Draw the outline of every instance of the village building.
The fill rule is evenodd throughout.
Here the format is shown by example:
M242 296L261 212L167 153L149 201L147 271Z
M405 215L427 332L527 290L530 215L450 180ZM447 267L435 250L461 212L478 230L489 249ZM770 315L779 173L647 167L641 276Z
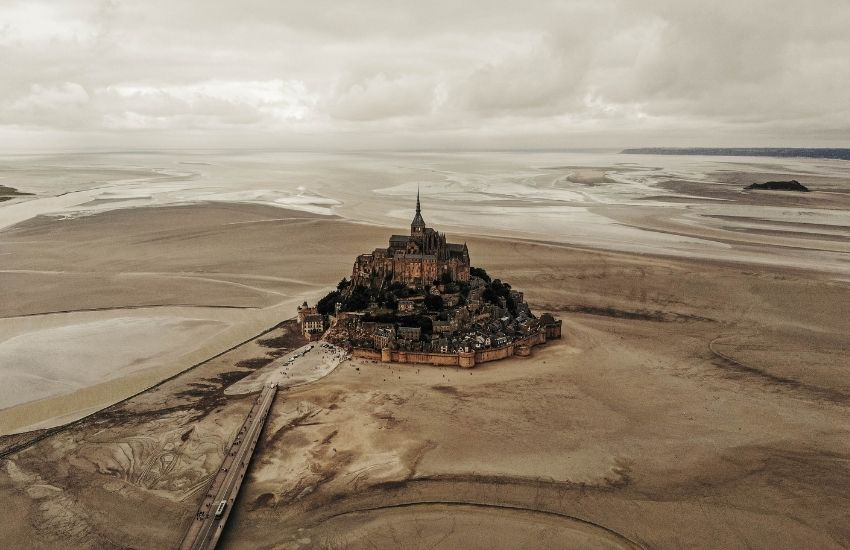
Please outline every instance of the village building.
M408 341L419 341L421 334L421 327L399 327L398 332L401 339Z
M305 316L302 325L302 329L304 336L310 339L320 336L324 331L324 325L323 316L316 313L317 314L310 314Z
M307 315L315 314L319 313L316 307L310 307L305 300L297 309L298 317L298 323L303 326L305 319Z

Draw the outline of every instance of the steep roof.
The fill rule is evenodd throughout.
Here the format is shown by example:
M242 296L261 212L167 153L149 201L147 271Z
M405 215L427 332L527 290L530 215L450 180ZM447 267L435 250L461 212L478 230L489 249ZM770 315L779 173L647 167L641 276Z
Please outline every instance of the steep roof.
M423 218L421 214L421 208L420 203L419 192L417 189L417 193L416 212L414 218L411 224L411 228L418 228L425 229L425 223Z

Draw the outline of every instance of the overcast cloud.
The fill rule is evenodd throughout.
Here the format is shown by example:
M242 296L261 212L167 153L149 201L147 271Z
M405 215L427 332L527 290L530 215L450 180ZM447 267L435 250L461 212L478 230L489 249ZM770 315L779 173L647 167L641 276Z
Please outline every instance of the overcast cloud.
M359 1L280 1L152 0L140 1L0 1L0 138L3 148L52 147L208 146L453 148L666 145L777 145L850 146L850 2L846 0L567 0L556 2Z

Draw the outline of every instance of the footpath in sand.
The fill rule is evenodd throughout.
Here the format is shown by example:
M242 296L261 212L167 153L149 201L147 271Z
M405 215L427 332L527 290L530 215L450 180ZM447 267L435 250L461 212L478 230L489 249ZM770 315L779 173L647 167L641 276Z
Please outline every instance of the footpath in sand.
M263 386L273 383L280 389L286 389L311 383L331 373L349 355L346 351L332 344L323 341L307 344L277 359L263 369L244 378L226 389L225 394L234 395L257 392L261 390Z

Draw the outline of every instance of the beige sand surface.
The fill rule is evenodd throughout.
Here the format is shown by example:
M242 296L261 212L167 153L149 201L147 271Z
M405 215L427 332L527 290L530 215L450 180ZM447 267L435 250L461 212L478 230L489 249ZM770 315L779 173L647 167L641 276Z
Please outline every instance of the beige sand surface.
M850 546L850 345L850 264L847 260L847 179L834 163L737 164L713 175L690 164L669 168L544 164L507 178L513 159L492 159L460 177L444 160L421 156L434 175L422 187L444 186L425 219L469 244L473 262L522 290L536 311L553 311L564 319L564 340L536 349L533 357L483 365L473 370L347 361L316 381L280 391L222 544L224 548L499 548L534 547L629 548L845 548ZM25 397L68 383L70 391L0 409L0 433L53 426L93 412L90 417L56 430L36 431L0 438L0 496L6 506L0 520L4 543L15 548L158 548L175 546L252 400L245 386L280 373L280 361L304 343L292 325L275 326L304 298L313 300L349 272L354 255L381 245L407 214L395 197L408 195L423 172L397 167L381 173L371 159L348 158L352 186L337 187L330 175L300 199L292 188L281 194L324 212L331 199L342 203L335 218L252 203L277 201L278 193L202 187L211 167L193 165L184 172L117 171L109 178L139 178L125 188L92 193L95 208L80 215L28 219L0 232L0 350L4 371L18 377L38 372L50 381ZM808 173L822 189L805 197L740 192L751 177L778 179ZM180 199L190 184L217 202L138 208L113 208L150 185L153 205ZM91 364L91 372L60 371L43 350ZM73 193L88 193L91 170L70 174ZM269 186L264 174L250 185ZM324 374L313 361L304 369Z
M26 401L68 392L108 379L124 376L136 370L150 367L151 363L171 363L188 347L199 341L213 337L222 330L223 324L208 320L174 317L151 316L146 318L118 317L29 331L19 336L14 336L0 343L0 370L4 383L0 389L0 408L7 408ZM109 347L109 362L105 362L101 350L105 334L114 341ZM150 346L150 341L157 341L157 346ZM22 365L26 368L14 368Z
M733 262L668 258L574 248L563 244L469 237L474 262L523 290L535 309L558 312L564 320L564 339L536 350L533 357L486 364L473 370L347 361L319 381L280 392L223 541L223 548L258 548L417 547L458 548L611 547L840 548L850 546L850 427L850 385L847 381L850 284L810 269L766 268ZM281 328L234 350L6 457L0 470L0 491L12 512L0 517L0 529L16 547L49 548L60 542L67 548L168 547L178 542L208 480L250 404L251 395L228 395L240 378L275 372L275 359L302 345L290 328ZM232 243L215 230L202 230L187 240L162 238L158 265L142 271L197 276L188 264L208 262L203 278L241 282L287 295L290 282L309 272L318 285L329 286L350 268L351 255L383 241L387 231L335 219L240 223ZM17 245L43 251L12 269L60 270L49 264L49 225L36 224L16 235ZM121 270L139 269L147 238L135 236L118 245L110 238L97 245L116 256ZM134 210L61 222L73 232L92 222L133 227ZM161 210L164 219L176 214L193 224L209 206ZM232 216L266 216L267 209L242 206L226 210ZM66 310L87 307L86 293L64 298ZM209 265L207 238L224 251ZM255 304L237 311L249 316L274 308ZM210 299L186 287L182 302Z
M310 384L328 375L344 361L350 355L346 351L334 345L324 342L312 342L294 350L274 360L274 362L228 387L225 393L231 395L260 392L264 386L273 383L280 389L286 389L302 385Z
M0 244L4 257L0 280L5 292L0 307L0 348L5 376L16 382L16 389L31 388L31 393L17 392L0 406L0 433L10 433L34 426L49 427L51 417L65 421L130 395L248 339L289 316L301 301L321 296L325 287L338 281L338 270L326 270L327 262L349 263L353 250L335 250L327 243L315 244L318 216L257 205L207 205L117 210L75 219L36 218L5 231ZM128 334L124 325L114 319L134 319L133 323L159 324L159 330L133 333L135 353L117 353ZM322 231L330 236L343 234L337 222L328 218ZM181 319L198 319L207 329L176 325ZM50 354L42 354L45 338L51 340ZM91 366L76 374L80 362L86 362ZM46 377L44 385L34 379ZM94 337L96 345L86 343Z

